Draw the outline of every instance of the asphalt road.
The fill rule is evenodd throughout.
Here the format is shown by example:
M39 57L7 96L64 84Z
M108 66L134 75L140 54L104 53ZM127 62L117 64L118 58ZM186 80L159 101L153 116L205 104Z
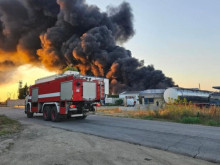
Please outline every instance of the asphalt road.
M18 110L6 108L0 108L0 114L4 114L10 117L21 121L27 123L35 123L63 129L70 131L78 132L95 135L106 138L118 140L141 145L181 154L197 158L220 163L220 127L214 127L195 125L187 125L175 123L155 121L140 120L134 119L122 118L118 118L102 116L98 116L94 115L90 116L85 120L77 120L73 119L67 120L57 123L43 121L42 115L38 115L31 119L26 118L23 110Z

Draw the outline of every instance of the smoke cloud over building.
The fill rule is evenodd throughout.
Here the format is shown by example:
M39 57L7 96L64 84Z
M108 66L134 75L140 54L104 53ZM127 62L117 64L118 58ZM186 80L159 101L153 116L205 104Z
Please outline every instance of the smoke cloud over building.
M171 78L167 78L161 71L155 70L153 66L144 66L143 61L133 58L130 51L118 45L117 43L124 43L134 35L133 16L131 8L129 4L124 1L119 7L109 7L106 12L101 12L97 6L87 4L85 0L0 0L0 84L6 83L13 74L14 70L18 67L25 64L31 64L34 66L43 66L52 71L59 71L71 64L79 69L82 74L100 76L104 76L110 79L112 92L119 92L125 90L141 90L151 88L162 88L172 86L173 82Z

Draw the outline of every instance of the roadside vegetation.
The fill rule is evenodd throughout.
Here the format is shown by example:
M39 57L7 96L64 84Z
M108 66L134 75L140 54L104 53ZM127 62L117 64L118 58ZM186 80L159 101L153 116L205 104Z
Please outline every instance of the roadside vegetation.
M142 119L151 120L157 120L170 121L188 124L199 124L213 126L220 126L220 107L213 106L207 107L199 107L194 105L186 102L181 104L175 104L177 103L167 105L162 109L156 111L148 110L144 110L124 111L120 110L120 108L102 110L102 109L98 110L98 113L106 115L108 115L120 117L125 117Z
M15 120L13 120L3 115L0 115L0 136L4 135L18 132L20 130L21 126L19 122Z

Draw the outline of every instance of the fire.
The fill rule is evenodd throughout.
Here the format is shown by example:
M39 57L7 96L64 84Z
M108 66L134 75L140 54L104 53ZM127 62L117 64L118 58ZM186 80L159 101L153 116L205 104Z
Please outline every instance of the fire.
M42 48L37 50L37 55L39 55L39 58L42 64L50 71L58 71L62 68L61 67L63 64L59 57L58 53L56 49L52 43L51 40L49 40L46 34L42 35L40 35L41 45L42 43Z
M112 65L110 70L106 76L106 77L110 79L114 78L114 74L117 72L119 65L118 63L113 63L113 65Z

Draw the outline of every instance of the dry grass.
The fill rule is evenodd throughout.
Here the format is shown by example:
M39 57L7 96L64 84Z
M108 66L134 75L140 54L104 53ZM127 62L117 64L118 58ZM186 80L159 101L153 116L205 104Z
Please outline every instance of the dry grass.
M161 109L157 111L146 110L130 111L123 111L118 108L113 109L99 110L98 109L98 113L106 115L116 116L125 117L153 120L153 119L158 120L164 120L177 122L195 124L199 124L216 126L220 126L220 107L218 107L212 106L208 108L202 107L202 108L192 105L168 105L163 109Z
M7 134L14 133L18 132L19 131L21 126L19 122L14 120L10 119L7 117L3 115L0 115L0 136Z
M119 116L135 118L142 118L147 116L151 116L154 112L155 111L138 110L128 111L124 110L123 112L120 108L114 108L110 109L101 109L97 111L99 115L100 114L115 116Z
M100 109L97 111L99 115L100 114L104 115L117 116L121 116L123 113L122 109L121 111L120 108L112 108L110 109Z
M212 106L208 108L204 107L201 108L197 106L191 105L167 105L165 109L159 110L159 111L158 117L161 117L167 119L178 120L184 117L197 117L205 119L210 119L214 120L218 122L220 122L220 107Z

